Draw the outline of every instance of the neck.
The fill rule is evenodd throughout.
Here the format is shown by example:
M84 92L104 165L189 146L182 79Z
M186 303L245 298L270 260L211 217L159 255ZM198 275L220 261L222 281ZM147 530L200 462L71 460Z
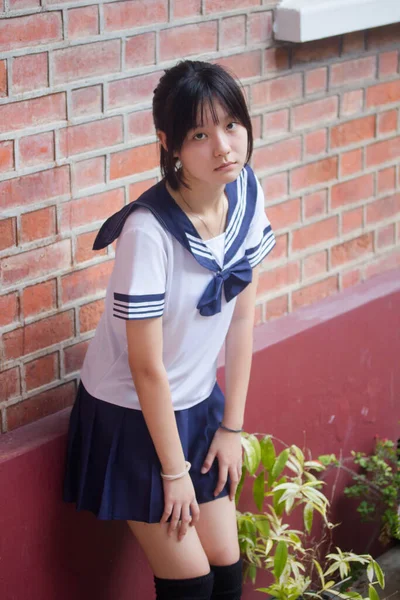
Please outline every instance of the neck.
M217 186L217 187L201 182L195 182L197 183L189 182L190 189L184 186L180 186L178 191L174 195L174 197L178 196L179 201L180 194L190 206L193 212L202 215L214 210L218 211L220 202L224 194L225 185Z

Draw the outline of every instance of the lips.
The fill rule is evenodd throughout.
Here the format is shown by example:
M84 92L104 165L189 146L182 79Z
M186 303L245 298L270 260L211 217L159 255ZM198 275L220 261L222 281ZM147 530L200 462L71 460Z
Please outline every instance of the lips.
M234 162L226 162L228 163L224 163L214 170L218 171L222 170L228 167L237 164Z

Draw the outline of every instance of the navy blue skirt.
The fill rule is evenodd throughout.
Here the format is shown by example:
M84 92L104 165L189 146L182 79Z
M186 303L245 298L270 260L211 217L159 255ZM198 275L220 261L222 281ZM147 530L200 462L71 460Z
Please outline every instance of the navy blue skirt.
M75 502L77 510L89 510L102 520L122 519L153 523L160 521L164 508L163 486L160 474L161 465L141 411L118 406L95 398L89 394L81 383L70 418L63 498L65 502ZM215 433L223 417L224 403L223 393L216 382L210 397L191 408L174 412L185 457L192 465L190 473L195 490L198 504L215 500L214 493L218 479L218 464L217 459L208 473L202 475L200 471ZM228 482L218 498L225 496L230 492Z

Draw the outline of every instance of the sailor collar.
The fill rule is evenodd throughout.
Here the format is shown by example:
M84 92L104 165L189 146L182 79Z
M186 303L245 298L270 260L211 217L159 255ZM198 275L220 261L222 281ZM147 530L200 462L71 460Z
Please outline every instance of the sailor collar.
M167 190L163 180L142 194L136 201L130 203L106 220L99 231L92 249L97 250L104 248L114 241L120 234L128 216L137 208L144 207L151 211L160 224L186 249L201 266L211 271L214 275L203 294L197 306L202 316L211 316L221 311L222 288L228 302L242 291L252 281L252 270L246 254L236 261L236 254L246 238L255 211L257 196L257 184L253 173L247 165L235 181L226 185L225 190L228 200L227 225L225 235L224 261L222 268L217 262L209 249L186 214L177 204Z

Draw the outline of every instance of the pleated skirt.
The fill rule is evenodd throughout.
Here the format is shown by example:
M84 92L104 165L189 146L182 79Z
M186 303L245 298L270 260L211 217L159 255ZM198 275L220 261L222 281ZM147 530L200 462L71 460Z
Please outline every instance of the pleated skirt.
M97 518L104 520L122 519L153 523L160 521L164 508L163 483L160 475L161 465L141 411L118 406L91 396L81 382L70 418L63 495L64 502L75 502L77 510L86 510L95 514ZM214 493L218 479L218 463L217 458L208 473L202 475L200 471L215 433L223 417L224 403L223 394L217 383L209 397L193 407L175 412L176 421L185 457L192 465L190 473L199 504L215 500ZM218 497L226 496L229 492L229 481Z

